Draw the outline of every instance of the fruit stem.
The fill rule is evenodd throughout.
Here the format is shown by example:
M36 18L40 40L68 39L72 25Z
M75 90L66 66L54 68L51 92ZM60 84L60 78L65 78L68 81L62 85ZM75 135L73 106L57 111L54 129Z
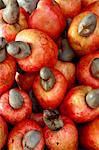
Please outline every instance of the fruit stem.
M60 116L58 111L56 110L50 109L46 109L45 111L44 109L43 115L43 119L45 123L51 130L56 131L60 130L64 125L63 121Z

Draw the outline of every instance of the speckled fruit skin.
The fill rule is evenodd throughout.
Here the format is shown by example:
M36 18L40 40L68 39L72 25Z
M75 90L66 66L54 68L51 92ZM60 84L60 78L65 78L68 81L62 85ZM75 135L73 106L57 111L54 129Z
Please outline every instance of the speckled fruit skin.
M78 34L78 26L80 21L86 16L90 13L93 13L89 11L86 11L81 13L75 17L74 18L72 22L68 31L68 38L70 45L78 56L82 56L87 54L89 53L96 52L94 51L98 50L99 46L99 16L96 16L97 20L97 24L95 29L93 33L88 37L83 37Z
M20 121L24 119L29 117L31 115L32 111L32 102L30 98L27 93L21 90L17 89L16 90L21 94L22 98L23 96L24 102L21 108L16 110L17 109L14 109L10 106L9 101L9 91L8 91L1 96L0 99L0 115L2 115L5 119L6 121L12 124L15 124Z
M16 63L14 59L10 56L7 56L6 60L0 63L0 95L1 95L9 89L13 84L16 72Z
M44 127L45 125L43 118L43 114L41 113L32 113L30 117L30 119L32 119L36 121L41 127Z
M0 116L0 148L1 150L6 143L8 134L8 128L6 123L4 119Z
M94 88L99 88L99 79L98 78L94 78L91 73L90 68L92 62L95 58L99 58L99 52L95 52L95 53L90 54L83 57L82 57L78 63L77 68L77 73L76 71L77 75L77 78L80 84L88 85L93 87Z
M66 18L73 17L77 15L78 14L79 14L81 7L81 0L55 0L59 5L65 17Z
M51 90L46 92L42 87L40 83L40 76L38 75L35 79L33 83L33 91L39 103L44 109L48 108L52 107L50 108L55 108L59 106L59 105L62 101L67 90L67 84L68 84L66 79L65 78L62 73L55 69L52 70L56 80L56 82L52 89Z
M24 29L28 28L27 17L25 10L22 9L24 8L20 8L20 13L18 23L17 23L13 25L7 24L7 23L3 21L2 14L2 10L0 10L0 37L4 37L7 41L8 42L10 42L14 40L16 35L17 35L17 33Z
M42 130L36 122L32 120L28 119L24 120L17 124L12 130L9 135L8 142L8 150L23 150L22 143L23 136L26 135L24 134L31 130L36 130L41 132L42 136L41 140L37 146L32 150L43 150L44 148L44 140L42 132Z
M97 1L93 3L88 6L87 8L83 9L83 11L88 11L86 10L91 11L94 13L98 16L99 16L99 1Z
M80 145L85 148L89 150L99 150L99 117L97 118L92 121L81 126L79 130L79 137Z
M58 50L57 46L53 40L46 34L36 29L26 29L17 34L16 39L16 41L22 41L30 44L31 46L31 55L23 59L17 59L17 61L21 69L27 72L39 71L41 68L45 66L52 67L56 64L58 52Z
M73 63L69 62L63 62L58 60L55 66L55 68L61 72L64 76L68 82L68 84L67 88L69 89L73 87L75 83L76 69L75 65Z
M52 131L46 126L45 126L43 131L45 140L45 142L47 146L50 150L77 150L78 148L77 149L78 145L78 133L76 128L73 122L68 118L64 116L61 116L62 119L64 123L64 127L57 131Z
M87 9L87 6L99 0L81 0L82 4L82 8L86 7Z
M62 12L60 8L55 1L49 0L40 0L37 6L36 10L34 10L29 18L29 27L32 28L36 28L46 33L51 37L54 39L58 38L65 28L66 25L65 20L63 16Z
M78 123L81 123L90 121L97 117L99 114L99 108L92 109L88 106L86 102L85 97L88 92L92 90L92 88L88 86L78 86L73 88L72 88L67 95L64 100L60 107L60 112L65 115L67 115L73 120Z
M17 83L19 87L25 91L29 92L28 91L32 88L33 83L36 73L29 73L19 74L17 71L16 76L15 78Z

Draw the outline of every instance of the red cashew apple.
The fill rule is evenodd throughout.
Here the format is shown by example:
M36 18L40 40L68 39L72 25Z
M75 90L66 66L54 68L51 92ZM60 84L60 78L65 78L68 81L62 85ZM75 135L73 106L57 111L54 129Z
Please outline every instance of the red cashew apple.
M12 85L14 82L15 75L16 71L16 65L15 61L11 56L7 56L6 60L4 62L0 63L0 95L7 91Z
M99 0L81 0L82 4L82 8L85 7L87 8L88 6L89 5Z
M97 118L94 119L94 120L83 125L79 128L79 137L80 145L85 148L89 150L99 150L99 117Z
M66 18L73 17L77 15L78 14L79 14L81 7L81 0L55 0L59 5L65 17Z
M93 87L94 88L99 88L99 52L95 52L95 53L90 54L83 57L82 57L78 63L77 68L77 78L80 84L88 85Z
M28 26L27 19L28 15L23 8L19 8L19 7L16 0L11 0L6 4L6 8L5 8L1 10L0 11L0 37L3 37L9 42L13 41L18 32L26 28L28 28Z
M99 1L97 1L91 4L86 8L83 9L83 11L87 11L86 10L90 11L94 13L98 16L99 16Z
M60 112L65 115L67 115L73 120L76 122L80 123L87 122L92 120L98 116L99 116L99 89L92 89L91 87L87 86L79 86L72 88L67 95L63 101L63 102L60 107Z
M2 149L6 143L7 142L8 132L8 128L6 123L4 119L0 116L0 149Z
M43 118L43 114L41 113L32 113L30 117L30 119L33 119L34 120L43 128L45 125Z
M5 45L6 47L6 42L4 38L0 38L0 95L7 91L12 85L13 85L16 72L16 63L14 59L10 56L6 54L6 50Z
M16 37L16 41L12 42L7 45L7 52L14 57L15 57L21 69L27 72L39 71L43 66L47 66L52 67L56 64L58 52L58 50L57 46L53 40L46 34L36 29L26 29L18 33Z
M59 106L63 99L67 89L67 84L68 84L66 79L65 78L62 73L55 69L50 69L46 67L43 67L40 71L40 75L36 76L36 77L33 83L33 90L34 94L36 97L40 105L44 108L55 108Z
M21 74L17 72L15 78L17 83L19 87L19 88L23 89L23 90L28 92L28 90L29 92L32 87L34 79L36 74L34 73L27 73Z
M58 38L65 28L66 25L64 17L60 8L56 2L52 0L40 0L38 3L37 7L32 13L29 18L29 27L31 28L35 28L40 30L46 33L51 37L54 39Z
M27 119L25 120L24 120L20 122L13 128L9 134L8 141L8 150L24 150L22 149L27 150L43 150L44 148L44 140L42 130L36 122L32 120L28 119Z
M71 23L70 27L68 31L68 38L70 45L78 56L82 56L87 54L90 53L94 52L99 49L99 29L98 31L99 27L99 16L97 16L93 13L90 11L86 11L81 13L75 17L74 18Z
M67 88L69 89L73 87L75 83L75 78L76 74L75 76L76 70L76 69L75 65L71 62L67 62L57 61L56 66L55 64L55 68L61 72L63 74L66 79L68 83Z
M0 115L2 115L5 119L8 122L12 124L15 124L20 121L24 119L29 117L32 112L32 102L30 98L27 93L26 93L23 91L16 88L14 89L12 89L3 94L0 98Z
M77 150L78 148L78 133L76 128L73 122L68 118L64 116L59 115L57 111L55 110L44 110L44 115L43 117L46 125L43 130L45 140L46 146L47 144L48 149L53 150Z

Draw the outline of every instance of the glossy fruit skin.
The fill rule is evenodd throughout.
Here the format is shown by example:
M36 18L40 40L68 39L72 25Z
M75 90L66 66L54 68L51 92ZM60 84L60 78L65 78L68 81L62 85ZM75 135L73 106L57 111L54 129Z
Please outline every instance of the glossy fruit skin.
M24 29L28 28L27 17L28 16L24 14L26 14L26 12L23 12L26 10L21 10L24 8L20 8L20 13L18 23L17 23L13 25L7 24L7 23L3 21L2 14L2 10L0 10L0 37L4 37L7 41L7 42L11 42L11 41L15 40L15 38L18 32L19 32Z
M43 114L41 113L32 113L30 117L30 119L31 119L35 120L38 124L39 125L43 128L45 125L43 118Z
M68 38L70 45L78 56L82 56L96 51L97 49L98 51L99 45L99 29L98 31L99 27L99 17L97 16L96 15L97 20L97 24L95 29L93 33L89 36L85 38L85 37L80 36L78 33L78 27L79 23L82 19L82 18L86 16L90 13L93 13L89 11L86 11L81 13L75 17L74 18L72 22L68 31Z
M65 28L66 25L64 17L60 8L54 1L50 0L40 0L37 6L36 10L33 11L29 18L29 27L31 28L35 28L40 30L46 33L51 37L54 39L58 38Z
M55 68L61 72L64 76L68 82L68 84L67 88L69 89L73 87L75 83L76 72L76 68L74 64L70 62L63 62L58 60L55 66Z
M77 73L76 71L77 75L77 78L80 84L88 85L93 87L94 88L99 88L99 79L98 78L94 78L91 73L90 68L92 62L95 58L99 58L99 53L97 50L97 52L87 55L81 58L79 62L78 61L77 69Z
M91 4L86 8L83 9L83 11L90 11L94 13L98 16L99 16L99 1L97 1Z
M81 7L81 0L55 0L59 5L66 19L67 18L71 17L71 18L77 15L78 14L79 14Z
M99 0L81 0L82 4L82 8L86 7L87 9L88 5L89 5Z
M57 59L58 51L57 45L55 43L48 35L36 29L28 29L24 30L17 34L16 39L16 41L22 41L28 43L30 43L31 47L31 55L23 59L17 59L17 61L21 69L27 72L39 71L41 68L45 66L52 67L56 64Z
M16 81L19 87L25 91L27 91L28 92L32 87L34 79L36 74L34 73L27 73L21 74L17 73L16 76Z
M55 84L51 90L46 92L41 86L40 83L40 76L38 75L35 79L33 83L33 91L39 103L44 109L47 108L55 108L59 106L59 105L62 101L66 92L67 88L67 81L63 75L63 74L58 71L59 70L53 69L52 70L52 71L55 77L56 81L56 83Z
M1 150L6 143L8 135L8 128L6 123L4 119L0 116L0 148Z
M50 150L77 150L78 148L77 149L78 143L78 133L76 128L73 122L68 118L64 116L61 116L61 119L62 117L64 123L64 127L57 131L51 131L46 125L43 130L45 141L45 142L47 146Z
M97 117L99 114L99 108L91 109L87 104L85 100L85 97L88 92L92 90L92 88L88 86L79 86L72 88L64 99L63 102L60 107L60 111L63 115L67 115L68 116L74 121L78 123L82 123L90 121Z
M0 95L1 95L5 92L13 85L16 72L16 61L10 56L8 54L6 60L0 63Z
M24 134L31 130L36 130L41 132L42 135L42 130L38 124L34 121L30 119L26 119L24 120L23 120L16 125L9 134L8 141L8 150L23 150L22 143L23 136L26 135ZM43 150L44 148L44 141L43 134L41 140L34 150Z
M89 122L84 125L82 125L79 129L79 135L80 145L85 148L87 149L94 150L99 150L99 117L93 120L94 121Z
M19 109L16 109L18 110L12 108L9 103L9 91L8 91L1 96L0 99L0 115L2 115L5 119L5 120L11 124L15 124L20 121L24 119L29 117L31 115L32 111L32 102L30 98L27 93L21 90L17 89L16 89L22 96L24 100L23 106ZM6 110L8 111L5 111Z

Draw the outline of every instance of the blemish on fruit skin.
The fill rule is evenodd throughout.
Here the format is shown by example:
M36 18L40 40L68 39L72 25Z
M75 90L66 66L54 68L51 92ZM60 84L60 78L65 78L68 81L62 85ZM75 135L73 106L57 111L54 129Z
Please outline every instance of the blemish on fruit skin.
M12 139L12 143L14 143L14 139Z

